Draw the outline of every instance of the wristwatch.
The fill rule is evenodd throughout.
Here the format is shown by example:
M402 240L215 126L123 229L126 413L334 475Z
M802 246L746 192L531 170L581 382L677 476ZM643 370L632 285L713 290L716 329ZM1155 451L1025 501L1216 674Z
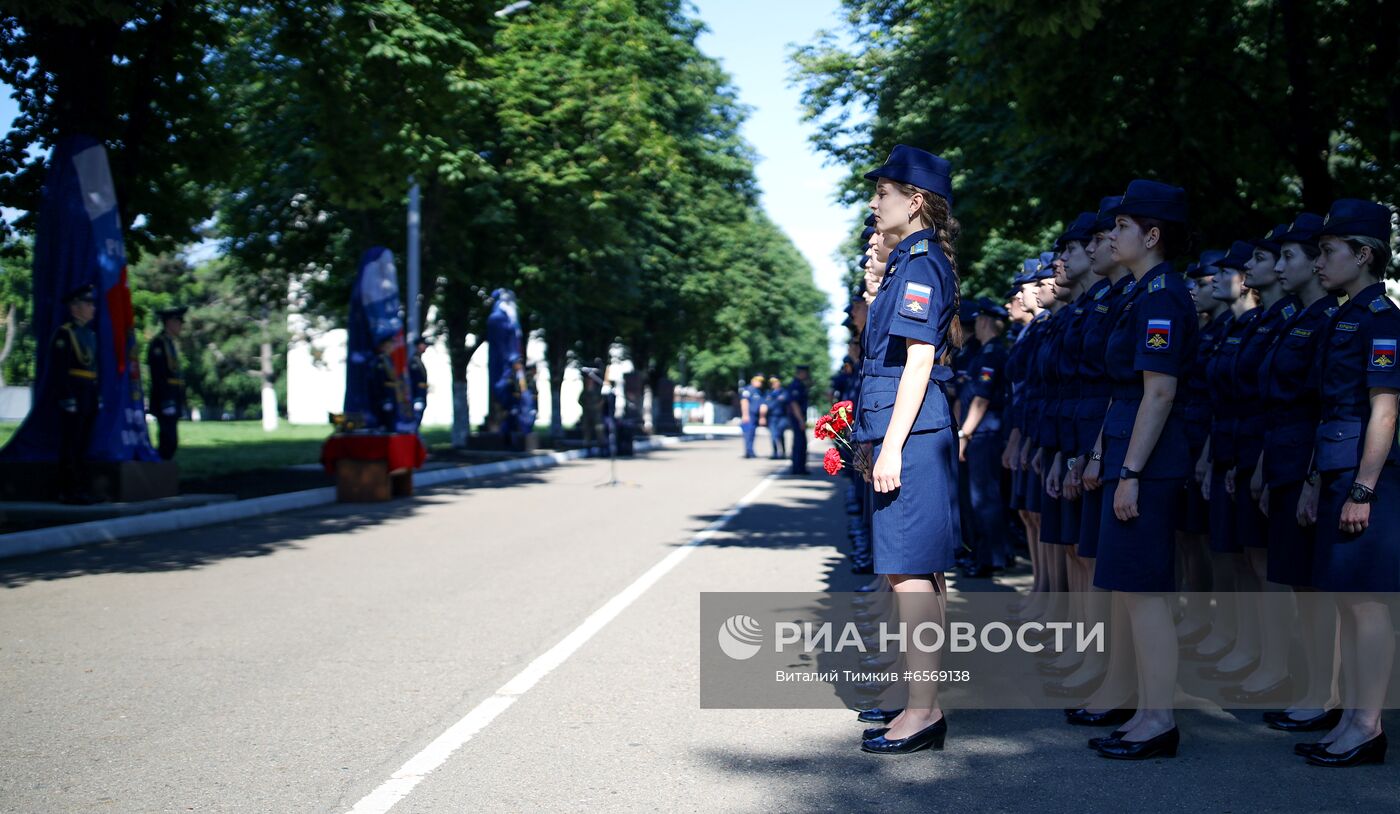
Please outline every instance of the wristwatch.
M1102 455L1100 451L1095 450L1089 452L1088 455L1090 461L1098 462L1102 462Z
M1120 480L1135 480L1140 478L1140 472L1131 469L1125 466L1121 467L1119 476Z
M1306 479L1306 483L1311 486L1317 485L1320 479L1320 473L1318 470L1314 469L1307 474Z
M1373 489L1362 484L1357 483L1353 483L1349 492L1349 498L1353 503L1362 504L1367 504L1372 502L1375 497L1375 493Z
M966 432L960 428L958 431L957 436L960 439L964 439L969 437Z
M1077 467L1078 457L1076 456L1067 459L1066 465L1067 469L1072 470Z

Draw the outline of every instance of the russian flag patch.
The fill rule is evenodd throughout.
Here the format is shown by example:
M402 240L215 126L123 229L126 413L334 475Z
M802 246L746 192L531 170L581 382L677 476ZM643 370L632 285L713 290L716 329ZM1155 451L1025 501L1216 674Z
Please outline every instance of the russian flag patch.
M1396 361L1397 339L1373 339L1368 370L1379 371L1387 371L1395 367Z
M982 367L979 372L979 380L984 383L993 381L995 373L994 369L989 367Z
M1147 349L1159 351L1168 349L1170 345L1171 327L1171 319L1148 319L1145 343Z
M906 316L924 321L928 319L929 304L931 295L931 287L910 281L906 285L901 305L900 312Z

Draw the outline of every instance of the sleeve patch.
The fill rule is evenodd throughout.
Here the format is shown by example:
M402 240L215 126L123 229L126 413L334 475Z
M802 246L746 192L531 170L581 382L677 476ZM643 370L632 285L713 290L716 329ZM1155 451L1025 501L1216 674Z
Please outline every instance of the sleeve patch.
M904 316L923 321L927 321L931 294L931 287L910 281L906 285L899 312Z
M994 379L995 371L992 367L982 367L979 372L979 381L984 382L990 382Z
M1171 339L1171 330L1172 324L1170 319L1148 319L1145 342L1146 350L1157 351L1164 351L1170 347Z
M1393 369L1396 363L1397 339L1373 339L1368 370L1377 371L1387 371Z

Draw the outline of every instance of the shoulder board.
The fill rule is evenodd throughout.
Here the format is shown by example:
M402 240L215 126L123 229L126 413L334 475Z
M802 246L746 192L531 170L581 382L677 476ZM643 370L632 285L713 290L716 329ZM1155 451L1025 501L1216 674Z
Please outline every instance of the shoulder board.
M1286 319L1290 318L1297 312L1296 306L1289 304L1282 309L1282 316Z
M1095 293L1093 299L1100 300L1104 298L1110 290L1111 290L1112 286L1103 286Z
M928 239L921 239L910 248L910 255L913 256L927 254L929 249Z
M1159 291L1165 289L1166 279L1165 275L1154 278L1149 284L1148 289L1149 293Z
M1136 286L1137 280L1133 279L1128 282L1123 291L1124 294L1129 294L1133 291Z
M1326 316L1330 317L1336 314L1339 309L1339 306L1333 306L1326 308L1324 312Z
M1359 326L1359 322L1338 322L1336 325L1337 331L1354 332L1358 330Z
M1374 313L1379 313L1391 307L1389 300L1384 296L1378 296L1368 306L1369 310Z

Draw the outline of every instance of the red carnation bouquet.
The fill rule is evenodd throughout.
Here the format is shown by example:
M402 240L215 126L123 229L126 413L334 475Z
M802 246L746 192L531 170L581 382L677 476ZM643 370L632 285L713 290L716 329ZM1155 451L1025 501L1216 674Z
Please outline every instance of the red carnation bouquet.
M852 464L857 472L868 478L872 469L864 445L852 440L851 431L854 420L854 405L850 400L844 400L833 404L828 413L817 420L814 429L814 437L819 440L830 440L849 451ZM828 474L835 475L843 468L842 456L837 448L833 447L826 452L823 462L823 467Z

